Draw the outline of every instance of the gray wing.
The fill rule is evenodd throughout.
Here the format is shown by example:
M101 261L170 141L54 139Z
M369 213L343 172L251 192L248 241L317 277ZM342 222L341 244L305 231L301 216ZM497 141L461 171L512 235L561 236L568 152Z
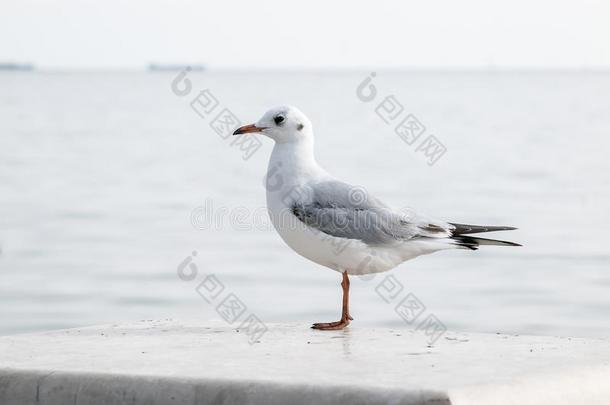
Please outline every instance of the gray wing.
M358 240L370 245L384 245L420 237L429 237L436 238L449 236L452 226L443 222L429 220L414 213L400 213L392 210L362 188L353 186L339 181L326 181L307 186L311 189L307 196L294 201L292 207L292 213L301 221L316 230L332 236Z

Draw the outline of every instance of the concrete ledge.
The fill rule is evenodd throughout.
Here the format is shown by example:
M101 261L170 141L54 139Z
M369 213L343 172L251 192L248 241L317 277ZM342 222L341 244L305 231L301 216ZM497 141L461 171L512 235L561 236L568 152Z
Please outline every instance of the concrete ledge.
M380 404L610 404L610 340L523 336L447 333L430 348L423 333L406 330L377 329L353 327L343 331L323 332L310 330L307 325L268 325L269 330L257 343L251 344L245 331L219 325L203 326L172 321L150 321L133 324L102 326L0 338L0 404L153 404L337 404L341 403Z

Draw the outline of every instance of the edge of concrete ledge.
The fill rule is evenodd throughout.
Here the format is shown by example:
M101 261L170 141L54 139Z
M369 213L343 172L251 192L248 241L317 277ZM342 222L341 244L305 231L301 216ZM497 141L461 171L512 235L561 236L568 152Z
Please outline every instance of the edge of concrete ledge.
M270 381L254 381L226 379L195 379L164 376L160 376L53 371L0 369L0 402L4 405L63 405L68 404L107 405L140 404L152 405L235 404L337 404L342 403L416 405L423 404L450 405L451 401L445 393L431 390L409 391L389 388L385 389L371 387L359 388L353 386L335 385L312 385L281 383Z

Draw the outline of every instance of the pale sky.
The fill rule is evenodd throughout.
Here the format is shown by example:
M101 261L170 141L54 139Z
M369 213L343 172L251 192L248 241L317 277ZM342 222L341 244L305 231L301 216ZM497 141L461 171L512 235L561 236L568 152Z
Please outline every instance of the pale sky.
M203 63L213 68L282 68L299 69L350 68L354 69L376 67L393 69L414 68L610 68L610 0L514 0L501 2L485 0L372 1L368 2L319 0L298 2L289 0L227 1L148 1L3 0L0 10L0 61L32 62L42 68L56 69L67 68L80 69L139 68L151 62L172 63Z

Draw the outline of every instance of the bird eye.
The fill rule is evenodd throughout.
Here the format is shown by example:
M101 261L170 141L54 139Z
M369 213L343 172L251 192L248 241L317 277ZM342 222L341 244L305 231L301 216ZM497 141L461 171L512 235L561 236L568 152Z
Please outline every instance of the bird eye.
M285 118L283 116L279 115L275 117L274 116L274 121L277 126L281 125Z

